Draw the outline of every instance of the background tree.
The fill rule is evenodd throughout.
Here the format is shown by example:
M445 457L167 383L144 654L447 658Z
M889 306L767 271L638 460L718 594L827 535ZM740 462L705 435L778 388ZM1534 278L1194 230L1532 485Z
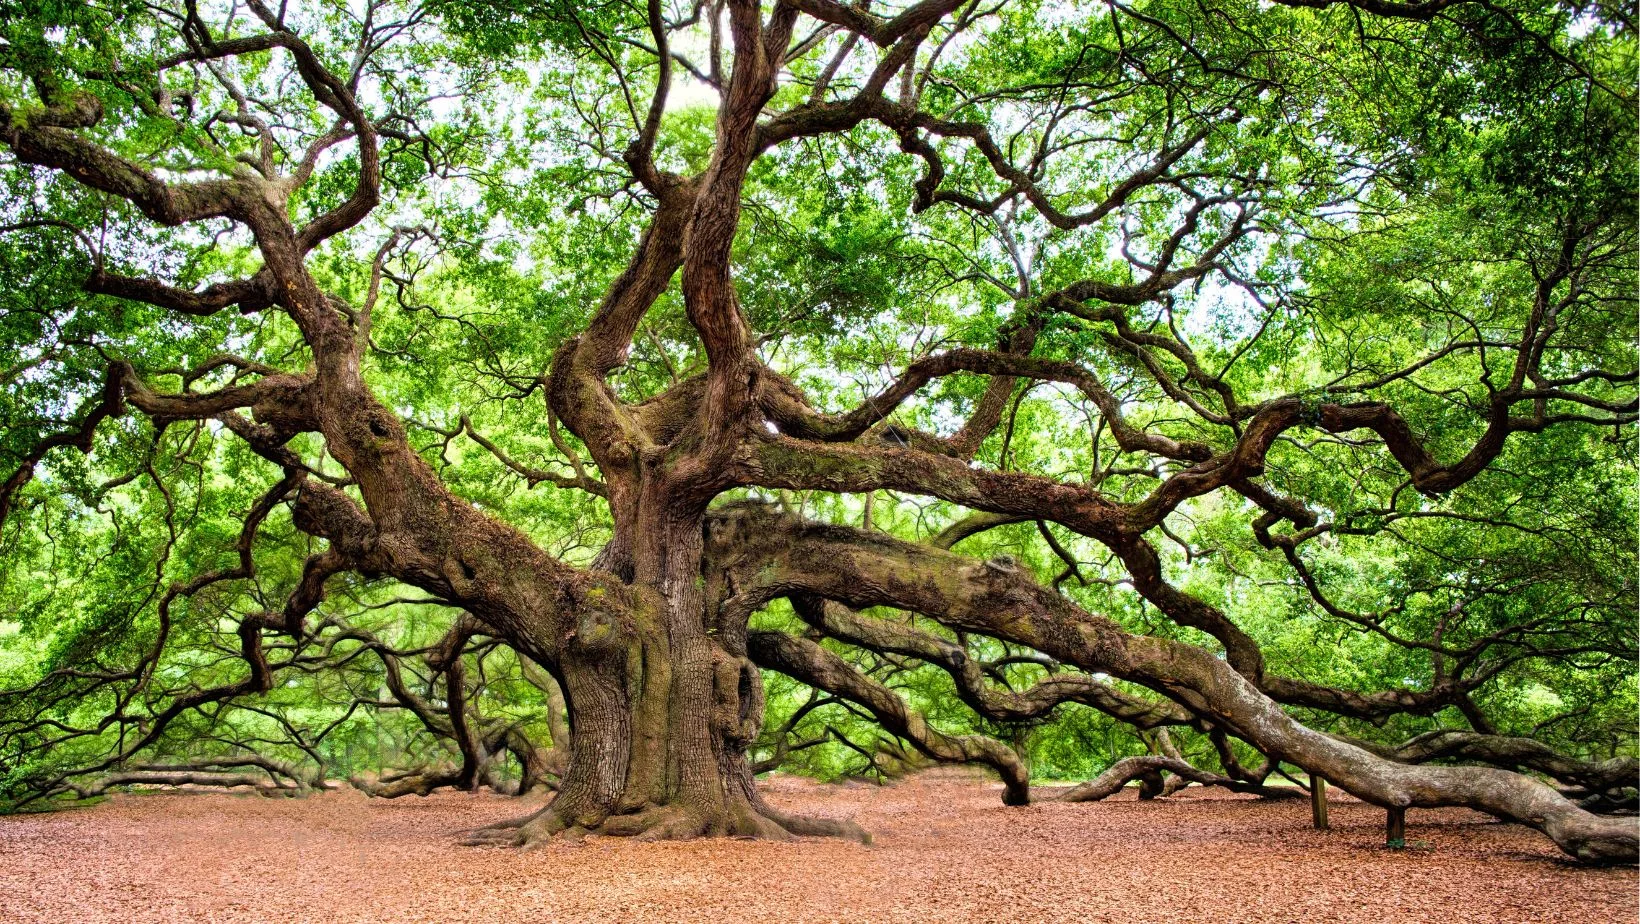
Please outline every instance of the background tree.
M243 5L80 3L1 10L0 144L5 146L3 528L9 690L0 696L0 772L12 806L134 782L247 782L297 791L344 773L386 796L447 785L556 790L545 810L477 836L516 844L555 835L864 834L846 822L788 817L759 798L754 773L793 760L887 772L928 759L990 765L1011 804L1028 800L1031 763L1087 774L1090 732L1123 726L1153 758L1123 765L1153 794L1193 779L1253 790L1295 767L1386 807L1464 805L1532 826L1591 863L1635 860L1636 824L1603 813L1634 798L1635 32L1627 11L1537 3L1201 2L1049 4L928 1L889 8L831 2L321 4L299 10ZM395 741L361 756L361 713L386 713Z

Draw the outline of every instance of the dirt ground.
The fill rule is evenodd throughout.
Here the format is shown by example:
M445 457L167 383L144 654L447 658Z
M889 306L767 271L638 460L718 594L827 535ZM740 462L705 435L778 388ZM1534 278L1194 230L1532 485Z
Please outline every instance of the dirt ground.
M296 800L199 793L128 794L87 809L0 819L0 920L8 922L664 922L1144 922L1636 922L1636 872L1575 868L1537 833L1459 810L1409 812L1407 851L1382 848L1382 811L1335 799L1330 834L1310 830L1307 803L1274 804L1192 790L1170 800L1139 803L1130 791L1106 803L1003 807L995 785L951 773L932 773L892 786L825 786L788 778L767 783L771 801L787 809L853 818L877 836L873 847L814 839L788 844L724 840L653 844L611 840L525 852L455 846L456 831L520 814L529 804L494 795L444 794L384 801L345 791Z

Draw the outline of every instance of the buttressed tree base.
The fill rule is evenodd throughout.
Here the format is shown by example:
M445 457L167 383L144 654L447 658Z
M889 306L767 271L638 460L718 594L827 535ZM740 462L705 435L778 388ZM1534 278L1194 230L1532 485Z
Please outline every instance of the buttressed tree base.
M788 816L760 799L755 775L773 768L966 762L994 769L1012 806L1087 721L1149 754L1076 795L1097 799L1137 776L1152 797L1196 781L1279 797L1307 775L1389 810L1460 805L1532 827L1586 863L1635 862L1635 420L1635 26L1629 10L1528 0L1147 0L1137 3L775 1L135 3L0 4L0 277L0 554L0 800L25 810L140 783L258 784L296 793L345 775L383 797L450 786L555 791L545 809L469 839L520 845L581 836L869 836L848 821Z

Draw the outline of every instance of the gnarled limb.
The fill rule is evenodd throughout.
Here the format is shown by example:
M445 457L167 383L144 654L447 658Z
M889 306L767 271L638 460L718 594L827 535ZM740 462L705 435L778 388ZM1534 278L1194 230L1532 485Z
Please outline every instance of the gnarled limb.
M713 533L742 578L742 595L810 593L858 607L882 605L923 613L946 624L1027 646L1089 671L1102 671L1159 691L1227 727L1275 759L1300 766L1367 801L1394 808L1462 805L1540 829L1571 855L1587 862L1632 863L1640 850L1640 824L1591 815L1540 782L1508 771L1482 767L1412 766L1391 761L1304 727L1230 665L1195 645L1128 633L1111 620L1090 614L1017 572L1003 573L949 553L850 528L816 524L744 509Z
M972 659L962 646L911 627L858 614L823 599L799 596L791 599L796 613L813 627L831 637L869 650L911 656L942 668L955 681L959 697L978 714L992 720L1017 721L1042 717L1064 702L1074 702L1094 708L1139 729L1192 724L1198 720L1187 711L1168 701L1148 701L1081 673L1053 673L1019 692L997 689L985 680L986 666Z
M748 636L748 653L758 665L779 671L810 686L859 705L870 711L887 730L911 742L919 751L941 761L982 763L997 771L1004 781L1004 802L1013 806L1029 803L1029 773L1016 753L997 740L978 735L948 735L933 729L922 715L909 708L901 697L892 690L866 676L842 659L809 640L777 632L751 632Z
M1390 759L1416 764L1440 760L1456 760L1486 764L1507 769L1540 773L1562 784L1596 792L1640 786L1640 762L1633 757L1614 757L1601 761L1583 760L1563 754L1532 738L1485 734L1455 729L1438 729L1415 736L1395 747L1357 741L1352 742Z
M1144 755L1124 758L1114 763L1095 779L1074 787L1058 797L1058 801L1075 802L1100 801L1115 794L1136 778L1144 782L1139 799L1149 799L1164 794L1160 773L1165 771L1182 780L1208 786L1219 786L1234 792L1274 799L1304 798L1305 794L1299 789L1287 787L1270 787L1242 781L1200 769L1180 758L1162 755Z

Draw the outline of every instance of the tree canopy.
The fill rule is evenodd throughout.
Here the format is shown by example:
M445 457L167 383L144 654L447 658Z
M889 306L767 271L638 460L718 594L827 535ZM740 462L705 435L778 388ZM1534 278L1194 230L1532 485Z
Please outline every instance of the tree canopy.
M1022 804L1034 780L1099 778L1086 798L1142 776L1147 796L1195 781L1280 797L1319 777L1383 807L1465 805L1535 827L1583 861L1634 862L1636 761L1636 28L1627 6L1527 0L934 0L882 3L817 0L146 2L0 2L0 807L30 810L145 782L250 785L297 793L343 777L382 797L452 786L556 791L547 809L481 837L865 834L843 822L786 816L757 796L757 774L890 775L932 761L987 765Z

